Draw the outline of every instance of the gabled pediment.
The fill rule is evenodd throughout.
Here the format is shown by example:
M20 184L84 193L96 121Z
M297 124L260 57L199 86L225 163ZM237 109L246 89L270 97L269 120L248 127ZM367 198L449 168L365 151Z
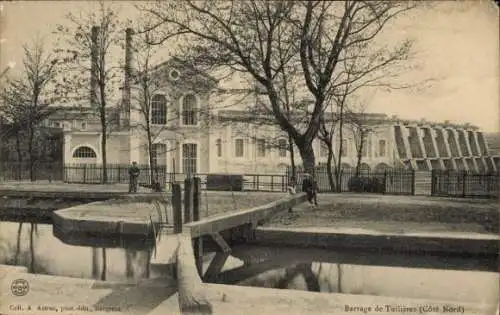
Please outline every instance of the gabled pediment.
M174 57L153 67L150 71L150 76L158 86L176 86L176 87L188 90L195 90L199 92L204 91L208 91L216 87L218 83L216 79L192 65L176 57Z

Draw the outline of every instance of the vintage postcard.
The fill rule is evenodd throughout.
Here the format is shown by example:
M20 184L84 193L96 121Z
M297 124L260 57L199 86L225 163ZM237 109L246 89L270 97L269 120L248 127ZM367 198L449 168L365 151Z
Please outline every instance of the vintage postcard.
M499 315L499 271L500 175L499 6L493 1L266 1L257 0L65 1L2 1L0 10L0 315L75 314L151 315L180 314L442 314Z

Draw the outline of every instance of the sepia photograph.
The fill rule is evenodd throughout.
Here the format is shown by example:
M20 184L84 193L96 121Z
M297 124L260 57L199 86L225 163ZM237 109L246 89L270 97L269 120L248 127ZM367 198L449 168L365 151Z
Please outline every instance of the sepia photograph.
M434 314L500 315L500 9L496 0L426 1L181 0L117 1L108 0L56 1L0 1L0 315L104 314L135 315L284 314L288 315L371 314L409 315Z

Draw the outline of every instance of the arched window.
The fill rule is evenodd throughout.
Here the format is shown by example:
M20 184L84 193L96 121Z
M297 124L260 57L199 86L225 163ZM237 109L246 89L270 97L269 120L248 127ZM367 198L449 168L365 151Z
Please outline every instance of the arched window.
M75 150L73 154L73 158L95 158L97 157L95 151L91 148L87 146L81 146Z
M183 125L197 125L198 123L197 102L196 96L192 94L188 94L184 96L182 103L182 121Z
M166 144L158 143L154 143L152 146L152 157L153 167L162 167L166 165L166 156L167 148Z
M161 125L165 125L167 120L167 104L166 97L163 95L155 95L152 97L151 104L151 124Z

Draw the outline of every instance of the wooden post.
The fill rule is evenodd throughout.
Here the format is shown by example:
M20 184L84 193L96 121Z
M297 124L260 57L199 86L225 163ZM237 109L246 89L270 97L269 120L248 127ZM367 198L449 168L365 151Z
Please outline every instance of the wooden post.
M200 199L201 191L201 181L199 177L194 177L192 183L193 187L192 191L192 195L193 219L195 221L199 221L200 219L200 203L201 197Z
M182 195L180 184L176 183L172 185L172 201L173 213L174 229L174 233L181 233L182 231L182 212L181 193Z
M192 187L193 183L193 179L189 177L186 177L184 181L184 222L187 223L191 222L191 211L193 195L193 191Z

